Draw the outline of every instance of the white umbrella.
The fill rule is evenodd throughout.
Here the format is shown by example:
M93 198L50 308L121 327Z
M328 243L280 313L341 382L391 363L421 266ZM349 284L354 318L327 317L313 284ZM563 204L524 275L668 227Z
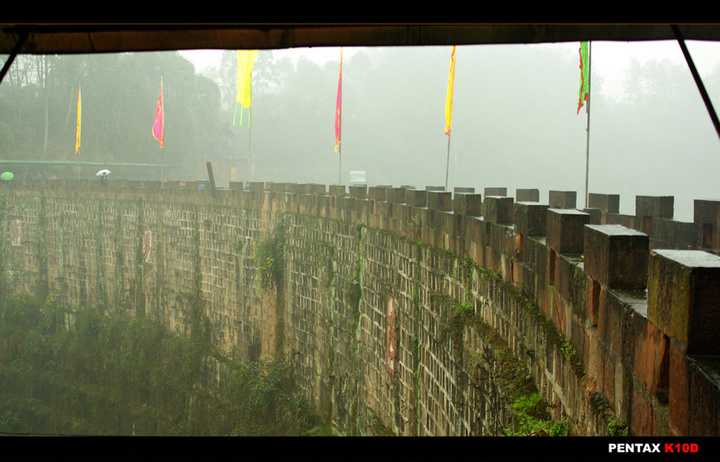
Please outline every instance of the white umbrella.
M111 171L107 169L102 169L96 173L97 176L101 176L106 175L110 173L111 173Z

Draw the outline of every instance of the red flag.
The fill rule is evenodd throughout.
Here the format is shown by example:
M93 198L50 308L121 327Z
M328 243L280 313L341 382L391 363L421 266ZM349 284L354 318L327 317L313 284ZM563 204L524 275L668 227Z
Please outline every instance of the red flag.
M341 141L341 119L342 97L342 48L341 46L340 55L340 62L338 84L338 88L336 102L335 134L336 138L335 147L335 152L338 152L338 148Z
M156 108L154 121L152 131L154 138L158 140L161 148L164 148L164 121L163 98L163 80L161 76L161 84L159 96Z
M81 99L80 84L78 87L77 116L76 131L76 136L75 155L79 154L78 153L81 141Z

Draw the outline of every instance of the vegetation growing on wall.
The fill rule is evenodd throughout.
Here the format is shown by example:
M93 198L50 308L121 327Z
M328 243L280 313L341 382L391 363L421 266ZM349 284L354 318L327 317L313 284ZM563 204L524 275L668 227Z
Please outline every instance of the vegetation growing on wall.
M185 337L171 334L145 318L108 317L88 308L70 309L49 299L42 303L32 298L23 296L0 300L0 403L0 431L11 432L78 434L201 435L278 435L329 434L306 401L294 392L293 378L286 363L255 362L249 363L222 358L219 374L212 373L208 354L203 346ZM63 321L70 316L74 321L69 330ZM213 379L221 377L219 384Z
M282 287L284 267L284 252L285 234L284 227L281 221L276 228L264 239L259 242L254 249L254 258L260 273L260 282L262 290L277 290Z

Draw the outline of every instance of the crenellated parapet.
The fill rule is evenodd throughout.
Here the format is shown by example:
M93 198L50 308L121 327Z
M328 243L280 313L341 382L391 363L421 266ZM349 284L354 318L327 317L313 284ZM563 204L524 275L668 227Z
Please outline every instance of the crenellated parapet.
M439 293L472 306L527 366L555 418L567 417L575 434L610 434L609 421L624 422L635 435L719 435L720 425L720 201L695 200L693 223L673 220L674 198L662 196L636 196L635 215L620 215L618 194L590 194L587 208L579 210L575 191L548 191L548 203L541 203L538 189L517 189L513 198L505 188L458 188L426 187L234 182L226 189L212 189L208 182L94 181L19 181L3 184L2 290L36 290L39 286L77 303L128 299L126 304L163 317L165 324L179 331L191 331L192 312L186 294L198 293L213 327L213 340L223 352L238 347L253 357L296 349L299 370L317 375L306 383L329 413L338 406L327 393L339 385L317 376L331 364L329 351L345 362L331 366L352 376L367 367L396 387L399 381L412 390L419 363L424 369L423 383L444 389L427 398L449 408L450 388L463 386L455 363L438 350L430 326L421 336L415 329L437 320L428 300ZM286 301L274 301L255 290L259 276L253 248L281 223L286 227L293 279ZM358 314L336 308L354 279L363 285L364 311ZM458 268L464 259L500 279L498 285L476 272L472 287ZM376 366L361 366L354 339L361 334L368 349L362 361L378 361ZM385 328L397 324L397 358L386 351L394 334ZM407 398L389 396L387 389L368 401L374 403ZM427 341L420 352L409 350L410 337ZM428 433L442 434L445 423L426 423ZM423 434L420 427L409 425L403 434ZM451 425L463 419L446 410ZM382 231L369 237L362 227ZM366 262L362 269L354 259L361 255ZM322 323L323 331L314 331L313 322Z

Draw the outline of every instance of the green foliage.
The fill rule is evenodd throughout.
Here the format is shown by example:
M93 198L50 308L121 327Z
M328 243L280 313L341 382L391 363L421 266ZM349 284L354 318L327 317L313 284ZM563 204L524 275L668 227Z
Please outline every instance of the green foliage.
M567 420L563 419L553 422L546 408L546 405L539 392L535 391L529 394L525 394L517 395L512 401L511 407L515 417L516 426L514 430L505 429L505 435L510 436L564 436L567 434L569 427Z
M277 290L282 286L284 267L284 229L281 223L271 234L257 244L254 250L254 258L259 270L261 288L264 290Z
M612 420L608 420L607 424L608 430L610 436L620 437L625 436L629 436L629 430L628 425L624 423L619 421Z
M233 360L211 358L202 345L183 336L168 333L165 329L145 318L119 318L100 315L96 309L80 308L74 310L56 305L51 299L41 303L29 297L0 300L0 406L0 431L39 433L85 434L186 435L277 435L328 434L308 402L295 393L291 370L286 363L245 363ZM47 323L41 319L61 319L66 316L73 317L70 331L61 322Z

